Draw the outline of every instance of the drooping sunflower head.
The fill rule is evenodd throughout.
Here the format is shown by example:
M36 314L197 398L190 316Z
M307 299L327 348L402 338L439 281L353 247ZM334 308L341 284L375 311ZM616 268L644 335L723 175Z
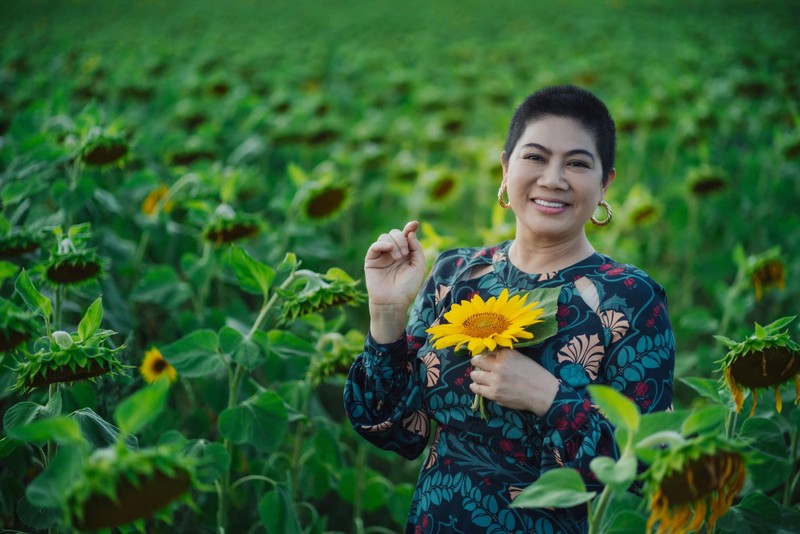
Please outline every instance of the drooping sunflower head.
M139 369L142 376L147 383L153 383L159 380L165 379L174 383L177 379L177 373L174 367L167 361L156 347L152 347L150 350L146 351L143 361Z
M53 286L76 286L89 283L102 277L105 273L105 262L98 255L95 248L89 247L89 242L91 238L90 228L87 223L70 227L65 235L60 227L53 230L57 238L57 243L43 267L45 279Z
M284 321L288 322L302 316L319 312L332 307L356 304L364 299L363 292L358 289L358 281L354 280L342 269L334 267L328 270L324 275L305 270L298 271L298 276L295 282L279 292L284 299L282 311Z
M15 258L35 251L41 247L42 238L39 232L21 229L14 229L5 234L0 236L0 259L6 259Z
M687 186L690 193L698 197L703 197L715 194L724 190L728 184L728 180L726 175L723 170L709 166L701 166L690 171L687 177Z
M704 524L710 532L717 520L727 512L737 494L741 491L746 477L745 458L738 445L728 442L714 434L695 439L659 452L645 475L646 485L650 506L650 516L647 523L647 531L665 534L698 531Z
M475 355L487 350L494 350L499 346L511 348L514 343L522 339L532 339L534 335L527 331L526 327L542 322L543 309L537 307L538 302L526 303L527 295L517 295L509 297L508 289L504 289L498 297L491 297L485 302L478 293L473 298L453 305L444 317L447 323L430 327L425 331L432 335L431 339L434 343L434 348L439 349L455 346L456 352L466 345L471 354Z
M780 318L766 327L756 324L754 333L740 343L721 336L716 337L727 346L729 351L720 363L724 381L732 392L738 413L741 409L744 401L744 389L750 390L753 395L752 415L756 410L758 390L770 388L774 389L776 398L776 409L779 413L782 409L781 385L794 380L796 394L794 404L800 403L800 345L789 337L788 331L784 329L795 317Z
M781 290L785 289L785 274L786 270L784 261L779 248L773 248L764 253L754 256L748 257L746 269L755 293L755 298L757 301L761 299L765 290L772 288L777 288Z
M79 152L79 160L88 166L103 167L123 166L130 158L130 154L131 148L129 140L121 133L108 128L103 129L96 127L89 130L89 133L82 143Z
M36 334L40 327L35 315L31 312L22 310L10 301L0 298L0 352L12 352L16 350L26 342L32 339Z
M221 204L215 211L214 215L209 223L208 222L203 231L203 235L206 240L218 246L232 243L258 235L262 229L262 224L258 216L252 214L242 213L235 211L227 204Z
M301 212L304 218L313 222L324 222L333 219L345 210L351 195L350 189L347 184L331 182L333 183L321 183L309 188L306 192L301 204Z
M649 189L637 184L632 187L625 201L621 211L626 214L626 223L633 228L638 228L645 227L652 224L658 220L661 213L661 209Z

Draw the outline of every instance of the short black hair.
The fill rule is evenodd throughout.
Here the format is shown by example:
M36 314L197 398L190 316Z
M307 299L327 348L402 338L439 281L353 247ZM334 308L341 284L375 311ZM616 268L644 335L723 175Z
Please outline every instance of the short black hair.
M606 106L597 96L585 89L572 85L560 85L543 88L528 96L516 110L510 124L504 150L507 158L509 157L529 123L545 117L561 117L577 120L594 137L601 162L604 186L606 184L610 173L614 166L616 146L616 131L614 122Z

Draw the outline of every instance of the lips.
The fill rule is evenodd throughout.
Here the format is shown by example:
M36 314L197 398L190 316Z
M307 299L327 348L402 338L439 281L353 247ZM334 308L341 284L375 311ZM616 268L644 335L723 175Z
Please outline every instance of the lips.
M563 208L567 207L569 204L560 201L552 200L548 200L537 198L532 199L533 204L547 208L555 208L553 209Z

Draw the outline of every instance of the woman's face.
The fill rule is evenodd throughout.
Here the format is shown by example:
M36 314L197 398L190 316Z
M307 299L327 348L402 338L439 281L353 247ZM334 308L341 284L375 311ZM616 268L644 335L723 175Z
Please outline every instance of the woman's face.
M592 215L614 177L614 170L610 174L606 187L602 183L602 168L594 137L577 120L561 117L545 117L529 123L511 154L502 154L504 180L507 184L509 201L517 219L517 237L531 237L552 242L567 241L584 236L584 226Z

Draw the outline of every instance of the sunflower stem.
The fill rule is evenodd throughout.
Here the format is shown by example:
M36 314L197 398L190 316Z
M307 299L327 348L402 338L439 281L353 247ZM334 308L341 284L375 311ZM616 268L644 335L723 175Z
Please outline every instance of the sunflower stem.
M589 534L600 534L603 517L613 494L613 489L607 484L598 498L597 506L593 510L589 509Z
M789 477L788 477L784 487L783 504L786 507L791 507L792 503L792 497L797 484L800 479L800 471L796 472L792 472ZM796 466L798 458L798 435L800 432L797 427L793 427L791 432L790 457L792 466Z

